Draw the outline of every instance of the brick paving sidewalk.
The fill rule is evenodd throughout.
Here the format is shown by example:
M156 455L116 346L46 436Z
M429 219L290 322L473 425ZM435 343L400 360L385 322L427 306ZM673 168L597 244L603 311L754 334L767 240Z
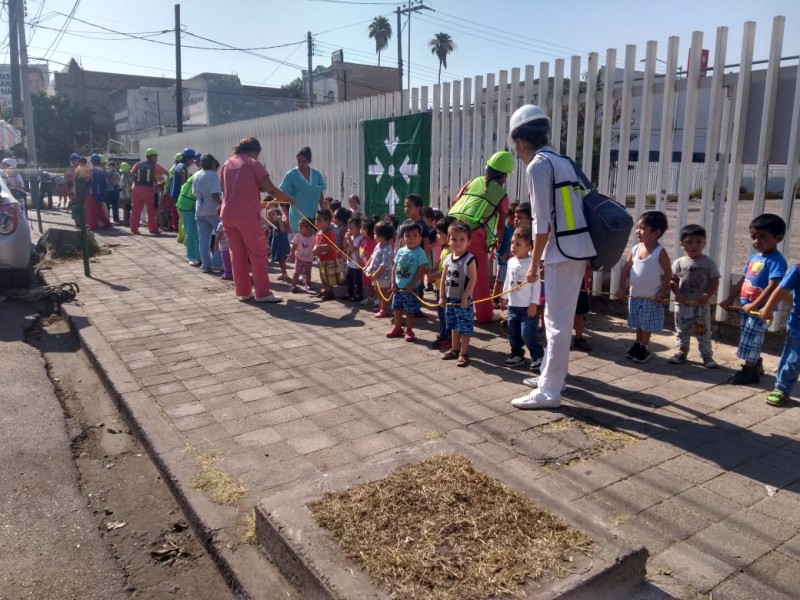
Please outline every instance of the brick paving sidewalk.
M530 372L502 367L508 344L493 327L476 331L471 367L461 370L428 348L435 324L422 322L417 343L385 339L388 323L358 305L319 301L305 294L289 294L287 285L273 285L287 302L270 306L236 302L231 284L187 266L174 236L132 236L121 231L97 236L112 252L92 262L92 279L84 278L80 261L56 265L48 278L79 283L82 309L144 390L187 441L199 449L219 452L222 470L245 481L252 501L339 466L358 467L359 461L442 435L473 446L495 461L516 469L550 492L604 521L619 536L650 551L648 579L677 598L791 598L800 590L800 411L795 402L780 410L763 402L778 357L764 356L768 375L759 387L733 387L723 383L736 363L735 348L715 343L716 372L701 368L694 345L689 364L668 365L674 344L670 335L655 336L651 347L657 353L649 363L637 366L622 357L633 339L621 319L592 314L590 331L593 353L571 353L569 385L561 411L519 412L508 401L528 391L520 382ZM565 415L580 425L599 425L634 435L639 441L605 453L583 446L585 435L546 433ZM67 225L65 215L45 212L47 225ZM585 458L560 466L558 460L578 455Z

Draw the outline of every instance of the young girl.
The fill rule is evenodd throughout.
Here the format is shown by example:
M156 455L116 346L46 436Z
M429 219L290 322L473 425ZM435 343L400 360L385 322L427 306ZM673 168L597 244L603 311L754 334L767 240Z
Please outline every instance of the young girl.
M283 213L280 207L275 206L269 209L267 214L269 222L271 225L269 235L270 260L279 264L281 274L277 279L281 281L288 282L292 281L287 272L286 260L290 252L289 238Z
M354 215L363 215L363 210L361 206L360 197L356 194L351 194L348 198L348 206Z
M360 233L362 237L362 241L358 248L360 264L366 266L370 259L377 244L374 235L376 221L372 218L368 218L363 221ZM361 273L362 283L365 292L364 297L361 302L361 305L368 306L372 304L375 299L372 282L372 280L365 271Z
M314 255L314 239L311 226L307 219L302 218L299 223L299 232L293 238L291 242L291 253L288 260L295 260L295 266L293 275L291 292L295 293L299 292L299 278L302 273L305 279L305 289L312 292L311 277Z
M220 222L215 229L214 242L214 251L219 253L221 257L223 266L223 272L220 276L220 279L225 280L232 280L232 264L230 256L229 247L221 222Z
M347 294L341 299L361 302L363 299L363 286L361 268L362 264L359 255L359 248L363 240L361 235L362 219L360 216L350 217L347 225L348 229L344 238L344 250L348 256L346 274Z
M457 367L465 367L469 365L469 342L473 332L474 311L472 295L476 284L477 274L476 258L468 251L471 233L469 225L460 221L455 221L448 228L448 240L452 253L446 256L442 269L439 306L445 308L445 312L447 328L452 331L452 348L441 356L443 360L457 359Z
M382 221L375 225L376 246L365 269L365 274L373 281L381 308L374 314L376 318L390 317L389 303L390 291L392 282L393 258L394 254L392 244L396 232L390 222Z

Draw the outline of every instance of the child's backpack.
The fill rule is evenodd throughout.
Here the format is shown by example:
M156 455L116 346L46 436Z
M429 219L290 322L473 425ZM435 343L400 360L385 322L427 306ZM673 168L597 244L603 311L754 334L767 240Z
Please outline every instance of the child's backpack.
M596 271L607 271L616 266L627 247L634 220L623 205L593 188L591 182L579 166L569 157L565 157L570 161L585 190L583 197L584 211L587 227L597 255L589 261L590 266Z

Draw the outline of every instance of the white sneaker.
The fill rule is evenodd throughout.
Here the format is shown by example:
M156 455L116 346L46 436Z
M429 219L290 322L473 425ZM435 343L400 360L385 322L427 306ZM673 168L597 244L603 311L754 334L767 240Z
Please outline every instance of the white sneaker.
M548 409L560 408L560 399L549 400L540 394L533 392L530 394L522 397L516 398L511 401L512 406L518 409L523 410Z
M242 301L247 301L253 299L253 295L251 293L250 295L242 296L236 296L237 300Z
M269 294L271 295L260 297L256 297L254 301L261 303L280 303L284 299L274 294Z
M540 376L533 376L524 379L522 383L530 387L534 388L538 388ZM567 389L567 385L565 381L561 389L562 394Z

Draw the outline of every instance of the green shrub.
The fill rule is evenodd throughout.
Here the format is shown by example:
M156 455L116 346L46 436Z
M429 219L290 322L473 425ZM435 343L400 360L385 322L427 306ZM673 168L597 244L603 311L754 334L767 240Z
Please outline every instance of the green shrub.
M694 199L701 198L702 196L702 188L698 187L691 191L689 197L690 199Z

